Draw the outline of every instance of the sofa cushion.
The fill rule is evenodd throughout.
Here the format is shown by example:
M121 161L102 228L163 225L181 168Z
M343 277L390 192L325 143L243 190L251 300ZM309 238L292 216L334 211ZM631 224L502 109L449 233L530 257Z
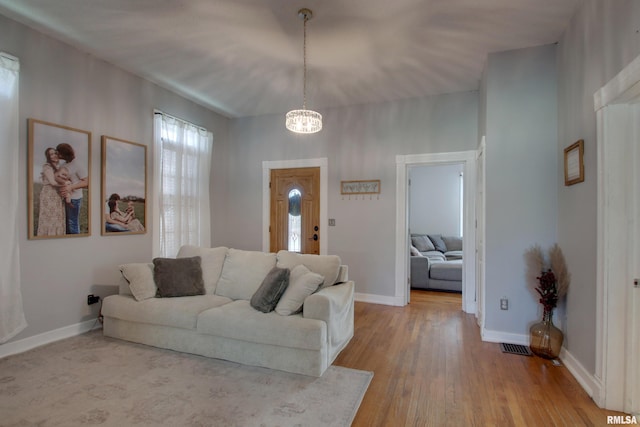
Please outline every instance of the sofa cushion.
M316 319L305 319L301 315L281 316L275 312L265 313L260 312L251 307L249 301L243 300L237 300L219 307L202 312L198 317L197 330L200 333L244 341L270 345L317 350L326 345L327 340L326 323Z
M304 300L310 295L315 292L324 281L324 279L321 275L311 272L305 265L298 265L291 270L289 281L289 285L280 299L275 308L276 313L285 316L298 313L302 310Z
M224 296L234 300L241 299L249 301L271 269L276 265L276 254L256 251L249 251L234 249L229 249L226 256L220 278L215 291L216 295Z
M411 245L410 248L410 252L411 256L424 256L421 253L415 246Z
M442 239L446 245L447 251L462 251L463 248L462 239L461 237L453 236L442 236Z
M258 289L251 298L250 305L257 310L266 313L273 311L278 303L281 297L289 285L289 277L290 273L289 269L276 267L274 267L267 275Z
M187 258L156 258L153 260L154 268L154 280L158 289L156 296L163 298L202 295L204 294L204 285L201 264L201 258L198 256Z
M444 254L447 260L455 260L462 259L463 257L463 251L459 250L455 250L453 251L448 251Z
M103 316L134 322L166 326L187 329L196 329L197 317L203 311L232 302L228 298L212 295L205 295L171 298L152 298L137 302L132 296L114 295L105 298L103 303L102 312Z
M157 290L153 275L154 273L154 267L153 263L130 263L118 266L122 275L129 285L129 289L137 301L141 301L146 299L155 297Z
M176 258L199 256L201 257L201 265L204 284L206 294L214 294L218 280L219 280L227 252L229 248L224 247L208 248L200 247L189 245L185 245L180 248Z
M443 253L447 251L447 247L441 235L437 234L438 235L428 235L428 237L431 241L436 250L441 252Z
M435 262L430 265L429 275L431 279L435 279L453 281L462 281L462 261L457 261Z
M346 265L340 265L338 276L336 280L336 284L344 283L344 282L348 281L348 266Z
M311 271L324 277L324 281L321 287L326 287L335 284L338 278L341 262L340 256L334 255L324 255L302 254L282 250L277 253L277 267L292 269L300 264L304 265Z
M430 239L425 235L413 235L412 233L411 237L412 245L416 247L420 252L426 252L435 250L434 246Z
M445 255L441 252L433 250L433 251L424 252L421 254L425 257L429 258L429 260L438 261L445 261L446 259Z

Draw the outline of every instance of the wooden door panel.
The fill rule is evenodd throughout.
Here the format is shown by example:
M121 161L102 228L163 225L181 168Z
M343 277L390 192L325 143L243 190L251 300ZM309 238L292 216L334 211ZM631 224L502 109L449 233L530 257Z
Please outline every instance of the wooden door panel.
M287 234L287 223L283 223L280 221L275 221L272 226L272 239L275 239L275 244L280 248L287 246L287 242L286 238ZM275 214L277 218L281 218L288 214L288 203L281 200L276 200L275 207Z
M313 230L315 225L317 225L313 223L313 213L314 205L312 201L304 200L302 204L302 214L303 222L302 220L303 239L302 241L304 245L303 252L308 253L319 254L318 250L318 246L315 242L319 241L319 234ZM318 236L318 239L314 240L313 237L314 235Z
M314 228L319 226L320 201L319 197L320 183L320 168L315 167L309 168L278 169L271 170L271 180L270 185L271 189L270 230L270 251L275 252L282 249L288 250L289 214L289 194L292 189L298 189L302 195L300 203L301 221L301 230L300 252L305 253L319 254L320 241L319 234ZM314 233L318 236L318 240L313 239Z

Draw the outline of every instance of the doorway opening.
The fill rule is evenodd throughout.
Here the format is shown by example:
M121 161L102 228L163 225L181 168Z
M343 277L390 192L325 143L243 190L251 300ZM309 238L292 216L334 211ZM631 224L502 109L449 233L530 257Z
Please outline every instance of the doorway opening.
M301 168L271 169L270 177L270 251L275 253L281 250L285 250L307 254L319 254L320 240L319 230L320 204L320 167L315 167Z
M271 171L278 169L313 168L319 168L319 219L317 224L312 224L312 229L317 226L318 230L313 231L317 233L319 245L318 250L320 255L327 255L328 245L328 237L327 228L328 220L327 199L328 195L327 188L327 183L328 179L327 170L328 161L327 158L317 158L313 159L282 160L278 161L262 161L263 175L263 182L262 231L262 250L265 252L271 252L271 234L269 230L271 223L271 189L268 187L271 180Z
M410 284L413 296L417 292L440 291L462 293L462 272L465 258L474 254L467 248L463 248L462 241L464 233L464 163L454 163L410 165L408 169L408 231L411 247L409 260Z
M463 191L463 225L462 245L465 252L470 255L464 258L462 273L462 308L464 312L476 314L475 247L475 202L476 180L476 151L409 155L396 155L396 290L396 300L401 306L410 303L410 245L411 241L409 226L409 169L418 166L441 165L457 163L463 165L463 175L465 179Z

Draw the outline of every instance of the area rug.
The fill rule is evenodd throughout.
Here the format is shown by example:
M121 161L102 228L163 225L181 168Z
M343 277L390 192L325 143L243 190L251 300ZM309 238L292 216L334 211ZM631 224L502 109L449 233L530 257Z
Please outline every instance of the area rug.
M82 426L95 425L124 427L131 426L346 426L350 426L374 373L332 366L319 378L254 367L136 344L104 337L100 330L63 340L19 354L0 359L0 426Z

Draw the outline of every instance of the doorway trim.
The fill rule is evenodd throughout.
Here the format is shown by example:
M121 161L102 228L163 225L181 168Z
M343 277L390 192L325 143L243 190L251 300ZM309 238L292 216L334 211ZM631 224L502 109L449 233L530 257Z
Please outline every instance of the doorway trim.
M464 187L464 205L463 246L466 252L472 254L464 257L463 266L463 293L462 310L468 313L476 313L475 244L475 204L476 182L476 160L477 152L473 150L460 152L400 155L396 155L396 256L395 299L403 305L409 303L409 267L408 263L409 255L408 228L408 170L409 166L426 165L438 165L450 163L463 163L465 180Z
M476 280L476 315L477 323L481 331L485 330L486 307L485 300L485 293L486 247L485 243L486 237L486 138L483 134L476 156L476 207L475 216L476 220L475 227L476 233L475 240Z
M610 81L594 94L594 108L597 120L597 246L596 329L596 359L595 374L597 385L593 398L599 407L627 412L638 411L640 396L634 385L639 374L636 359L639 355L637 334L634 340L634 329L638 327L631 317L634 312L632 305L634 299L632 293L640 290L632 288L631 278L632 271L628 261L629 250L633 250L629 237L628 204L636 201L628 195L634 175L633 158L629 162L628 147L634 140L629 138L639 133L632 113L638 106L628 105L633 101L640 101L640 55Z
M269 224L270 226L270 190L269 186L271 170L276 169L300 168L309 167L320 167L320 254L325 256L328 252L328 209L327 202L328 190L327 186L328 178L327 172L328 166L328 158L315 158L313 159L306 159L267 161L262 161L263 179L262 228L262 249L265 253L270 251Z

